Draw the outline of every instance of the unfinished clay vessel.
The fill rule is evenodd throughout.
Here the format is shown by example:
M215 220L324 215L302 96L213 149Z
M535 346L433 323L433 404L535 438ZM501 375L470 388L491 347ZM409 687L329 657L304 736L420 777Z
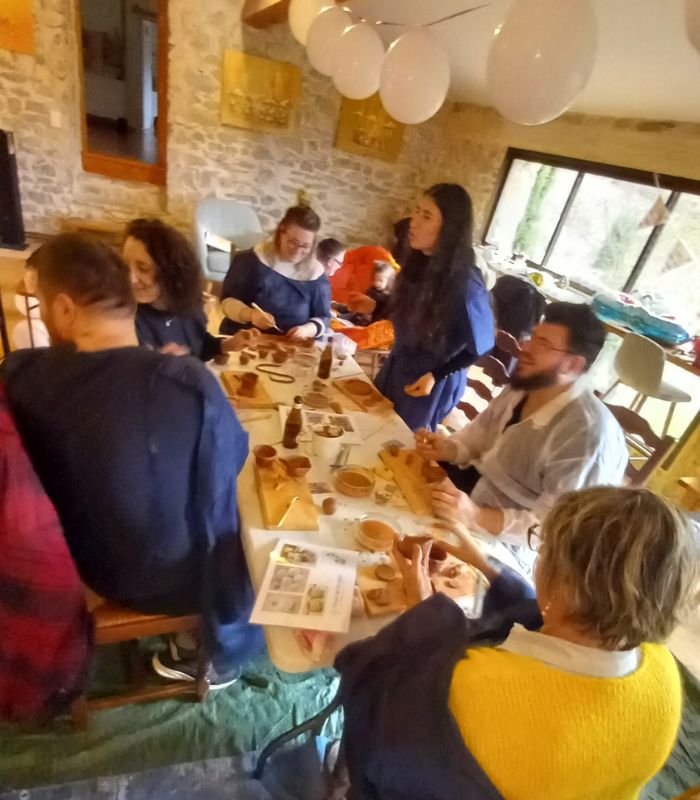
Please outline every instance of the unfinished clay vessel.
M288 353L284 349L278 348L273 352L272 357L274 363L278 364L282 364L286 362L288 358Z
M239 395L247 397L254 397L258 381L258 374L247 372L242 375L238 391Z
M328 497L323 500L322 507L323 513L327 515L332 515L336 513L337 507L337 500L333 497Z
M311 463L308 457L304 456L294 456L284 460L286 469L289 475L294 478L302 478L308 473L311 468Z
M254 448L253 452L257 465L264 468L272 466L277 456L277 452L275 448L269 445L259 445Z

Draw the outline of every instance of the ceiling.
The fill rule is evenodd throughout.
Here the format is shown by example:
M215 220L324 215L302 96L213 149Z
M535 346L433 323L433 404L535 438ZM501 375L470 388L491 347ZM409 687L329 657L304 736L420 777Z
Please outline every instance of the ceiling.
M700 54L689 44L684 27L684 0L592 0L599 24L599 50L594 71L588 84L570 110L614 116L700 122ZM452 69L452 99L489 105L486 81L486 62L489 43L495 29L514 0L347 0L345 5L355 13L373 20L379 19L408 24L425 23L464 9L489 3L488 7L432 28L448 48ZM402 28L380 25L380 33L390 42Z

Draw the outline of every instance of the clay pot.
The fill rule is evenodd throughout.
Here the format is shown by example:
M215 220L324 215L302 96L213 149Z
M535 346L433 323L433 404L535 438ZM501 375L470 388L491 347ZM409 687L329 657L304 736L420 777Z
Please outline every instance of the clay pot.
M407 536L399 541L398 546L399 551L406 559L411 560L413 556L413 546L420 545L432 540L432 537L426 536ZM442 568L443 563L447 558L447 552L438 545L433 540L433 544L431 548L428 567L430 575L435 574Z
M253 452L256 462L259 467L266 468L272 466L277 456L277 452L275 448L269 445L259 445L254 448Z
M333 497L328 497L323 500L322 507L323 513L327 515L332 515L336 513L337 507L337 500Z
M284 350L278 348L273 352L272 357L274 363L278 364L282 364L286 362L288 358L288 353Z
M258 375L250 372L245 372L242 377L238 392L239 395L249 397L254 397L256 388L258 383Z
M343 494L354 497L369 497L374 489L375 481L373 474L364 468L357 466L347 466L337 470L335 477L336 488Z
M214 356L214 363L218 365L223 366L227 365L229 358L229 353L222 353Z
M294 478L302 478L308 473L311 468L311 461L305 456L294 456L284 460L285 467L289 475Z
M250 360L250 356L244 353L242 353L239 357L239 361L240 365L244 366L248 364Z
M425 461L422 468L422 477L428 484L439 483L447 477L445 471L439 466Z

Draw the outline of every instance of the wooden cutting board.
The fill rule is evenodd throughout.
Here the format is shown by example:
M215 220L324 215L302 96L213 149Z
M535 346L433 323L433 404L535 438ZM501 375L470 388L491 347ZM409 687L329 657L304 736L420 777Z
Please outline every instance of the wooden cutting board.
M263 468L254 465L257 488L266 529L283 530L299 530L306 531L319 529L318 513L312 498L306 478L293 478L288 476L283 464L276 460L271 467ZM294 495L299 495L299 499L295 503L282 526L278 528L278 523L287 509Z
M387 450L381 450L379 454L381 459L388 468L392 470L395 482L402 492L412 512L419 516L433 516L431 493L431 486L423 479L422 471L425 460L413 449L400 449L395 457Z
M276 408L278 404L273 401L266 388L261 377L259 377L253 397L242 396L237 393L242 379L243 372L225 371L221 372L221 380L224 386L227 396L238 409L250 408L254 409L269 408Z
M378 391L371 383L355 376L351 377L335 379L333 381L334 386L355 403L361 410L366 412L381 411L388 409L393 408L393 404ZM365 386L370 388L369 394L360 394L355 389L356 386Z
M403 577L392 559L390 563L398 576L393 580L388 582L378 579L375 574L376 564L358 567L357 579L367 612L370 617L379 617L403 612L406 608L406 602ZM367 596L368 592L376 588L380 589L385 588L390 592L390 603L385 606L376 604Z

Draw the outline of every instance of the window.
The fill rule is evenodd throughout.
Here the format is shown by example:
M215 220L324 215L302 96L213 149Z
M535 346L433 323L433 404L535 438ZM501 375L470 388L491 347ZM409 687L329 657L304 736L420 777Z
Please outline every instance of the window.
M487 227L486 242L497 246L501 254L524 256L529 265L567 280L576 288L590 295L602 290L631 292L656 310L673 314L684 322L700 326L700 183L678 178L525 151L509 150L504 167L504 177Z
M77 0L79 33L82 45L80 53L83 166L85 170L116 178L165 184L167 53L167 35L166 0Z

